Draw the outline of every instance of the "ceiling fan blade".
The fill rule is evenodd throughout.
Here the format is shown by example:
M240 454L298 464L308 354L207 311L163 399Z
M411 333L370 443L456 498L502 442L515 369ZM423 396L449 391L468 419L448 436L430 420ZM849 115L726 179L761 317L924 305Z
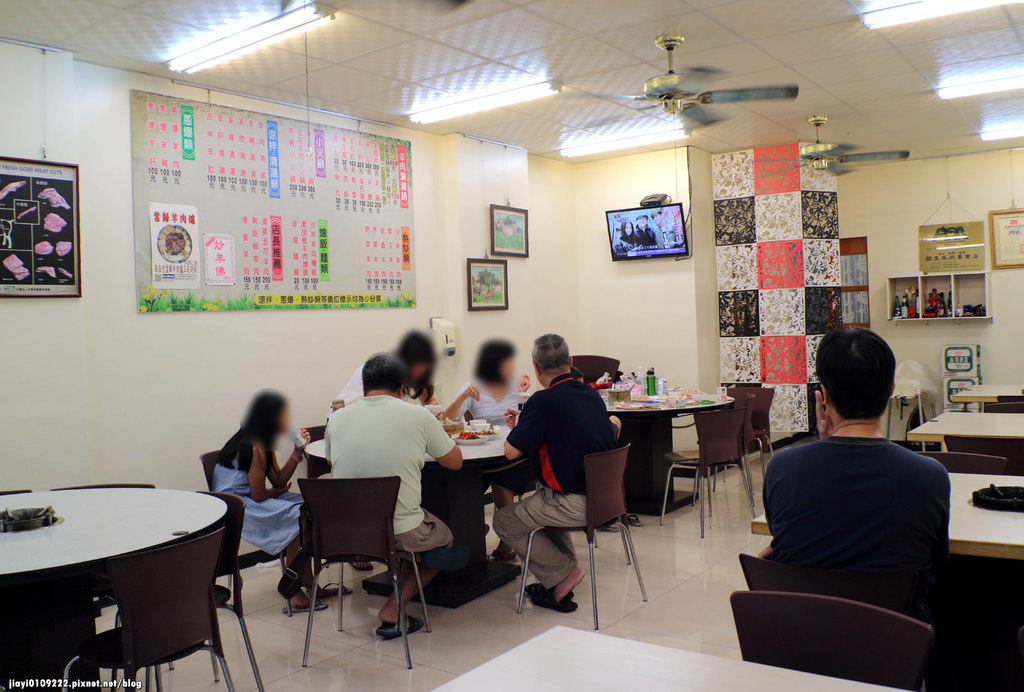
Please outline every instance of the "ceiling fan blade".
M710 91L699 94L696 100L703 104L741 102L765 100L791 100L797 98L799 91L799 85L784 85L782 86L762 87L716 90Z
M812 160L822 158L829 158L841 156L859 147L854 145L823 143L814 143L801 146L801 158L804 160Z
M844 175L851 172L855 170L855 169L851 167L838 164L831 164L827 170L833 173L832 174L837 176Z
M903 160L909 158L911 152L905 151L895 151L873 152L855 154L851 154L840 156L836 159L838 163L853 163L888 160Z
M699 93L706 82L718 76L726 73L726 71L719 68L708 66L692 66L679 71L680 74L685 76L679 86L680 91L691 93Z
M702 107L698 106L690 106L684 110L679 114L679 118L683 123L686 130L690 131L699 127L706 127L726 119Z

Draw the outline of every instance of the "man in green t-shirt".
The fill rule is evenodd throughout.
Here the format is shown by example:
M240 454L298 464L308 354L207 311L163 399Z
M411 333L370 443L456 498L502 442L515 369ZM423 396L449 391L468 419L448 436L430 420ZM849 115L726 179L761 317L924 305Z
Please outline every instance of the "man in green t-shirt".
M400 477L401 481L394 518L395 543L399 550L417 554L423 563L419 573L424 586L439 572L438 567L458 569L458 562L465 563L466 548L453 545L452 532L442 521L421 507L421 475L427 454L442 466L452 470L460 470L463 461L461 451L444 430L440 422L424 407L402 401L402 386L405 379L404 365L391 354L375 354L362 367L364 396L331 416L325 433L326 453L332 464L332 475L336 478ZM376 633L387 640L401 635L398 626L398 605L392 595L379 613L381 624ZM401 579L401 608L418 592L413 570L404 570ZM422 621L406 616L408 632L422 628Z

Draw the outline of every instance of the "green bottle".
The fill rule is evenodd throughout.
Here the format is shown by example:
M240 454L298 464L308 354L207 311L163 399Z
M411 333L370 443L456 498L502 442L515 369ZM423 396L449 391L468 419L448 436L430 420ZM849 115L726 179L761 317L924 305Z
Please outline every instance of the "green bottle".
M655 372L653 367L647 371L646 380L647 395L652 397L656 395L657 391Z

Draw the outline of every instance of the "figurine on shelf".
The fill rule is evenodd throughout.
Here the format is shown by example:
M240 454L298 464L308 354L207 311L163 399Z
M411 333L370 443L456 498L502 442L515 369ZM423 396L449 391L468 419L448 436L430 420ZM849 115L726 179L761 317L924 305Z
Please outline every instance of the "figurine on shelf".
M918 290L915 285L911 285L906 290L906 297L907 313L904 317L913 318L918 318L917 299L916 301Z
M927 318L935 318L940 317L941 309L941 301L937 289L933 288L927 298L927 306L924 311L922 317Z
M975 305L965 305L964 304L961 317L986 317L986 307L982 304Z
M964 316L964 306L959 304L955 307L955 311L954 316L958 318Z
M950 317L948 306L945 295L945 292L939 292L940 301L939 305L940 309L939 317Z

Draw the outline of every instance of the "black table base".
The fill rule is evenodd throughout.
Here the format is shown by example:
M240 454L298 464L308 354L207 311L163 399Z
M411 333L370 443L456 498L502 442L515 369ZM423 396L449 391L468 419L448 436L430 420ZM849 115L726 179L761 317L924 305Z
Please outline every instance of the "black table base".
M466 545L469 550L469 561L462 570L440 573L425 589L428 604L449 607L457 607L516 579L522 571L517 563L495 563L487 559L486 544L487 528L485 522L483 502L485 468L507 464L504 459L492 460L466 461L462 470L454 473L435 463L429 463L423 468L422 483L422 506L446 523L452 531L456 544ZM390 578L385 574L363 579L363 587L368 593L385 596L394 593Z
M622 423L620 444L631 444L625 476L625 490L628 512L656 516L660 515L665 488L665 484L670 463L665 458L665 454L673 451L671 416L660 412L651 415L633 414L620 416ZM691 491L678 489L669 494L666 512L670 512L693 503L693 495ZM678 484L685 487L685 482Z

